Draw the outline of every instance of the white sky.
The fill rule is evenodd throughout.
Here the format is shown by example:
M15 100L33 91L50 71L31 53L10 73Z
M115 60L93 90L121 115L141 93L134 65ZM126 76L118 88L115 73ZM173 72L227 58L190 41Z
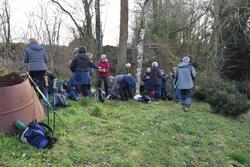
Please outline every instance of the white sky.
M120 11L120 0L101 0L101 4L105 3L105 5L101 7L101 17L103 26L104 34L103 44L106 45L117 45L119 40L119 33ZM38 7L40 2L45 3L49 3L49 0L8 0L10 1L11 11L12 27L12 31L13 35L11 36L15 39L16 38L27 29L28 21L27 15L31 12L35 10L35 11L39 9ZM63 32L61 37L62 43L67 45L68 43L72 38L72 37L68 30L64 27ZM133 9L135 0L129 0L129 7L130 11ZM68 19L69 20L64 20L64 25L69 24L73 25L73 23ZM66 0L64 1L72 2L72 0ZM3 0L0 0L1 5ZM93 21L95 21L95 19L93 16ZM129 18L130 20L133 18ZM94 31L94 27L93 25L93 29Z

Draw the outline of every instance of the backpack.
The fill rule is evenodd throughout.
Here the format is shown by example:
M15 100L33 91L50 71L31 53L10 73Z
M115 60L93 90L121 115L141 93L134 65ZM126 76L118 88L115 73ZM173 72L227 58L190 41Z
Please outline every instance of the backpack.
M95 95L96 100L102 103L105 101L105 93L101 88L97 88Z
M69 106L68 105L67 100L65 96L65 95L58 93L57 92L54 96L53 101L53 107L56 108L61 108Z
M39 149L41 148L45 149L46 148L51 149L53 146L58 140L57 138L53 136L53 132L51 128L47 125L41 122L36 122L38 121L34 120L28 125L28 127L21 135L21 142L29 144Z
M76 101L80 99L76 92L75 88L70 86L68 79L67 81L66 79L63 83L63 89L66 90L67 94L68 92L68 97L72 100Z
M151 102L151 98L147 95L142 95L142 97L138 100L141 102L146 103L150 103Z

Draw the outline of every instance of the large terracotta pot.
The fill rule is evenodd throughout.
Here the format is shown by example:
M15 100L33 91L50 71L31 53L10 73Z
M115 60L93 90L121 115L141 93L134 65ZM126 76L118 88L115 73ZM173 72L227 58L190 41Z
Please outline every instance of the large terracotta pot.
M19 120L28 124L29 123L34 119L38 121L42 121L44 117L44 110L36 95L36 94L27 77L25 77L22 79L18 78L16 74L12 74L12 78L11 75L7 77L7 81L6 83L6 78L0 78L0 131L4 133L6 135L11 135L16 134L17 130L14 125L15 121Z

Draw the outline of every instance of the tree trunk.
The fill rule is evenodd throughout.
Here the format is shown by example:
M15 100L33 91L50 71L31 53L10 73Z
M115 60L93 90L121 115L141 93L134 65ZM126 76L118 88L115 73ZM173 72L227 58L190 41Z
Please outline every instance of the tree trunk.
M101 26L100 11L100 0L95 0L95 5L96 21L96 57L98 60L101 56L102 50L102 44L101 40L102 42L101 35Z
M121 73L124 69L125 63L126 65L127 57L127 49L128 31L128 0L121 0L120 3L121 8L120 15L120 30L119 43L119 47L117 59L117 63L116 72Z

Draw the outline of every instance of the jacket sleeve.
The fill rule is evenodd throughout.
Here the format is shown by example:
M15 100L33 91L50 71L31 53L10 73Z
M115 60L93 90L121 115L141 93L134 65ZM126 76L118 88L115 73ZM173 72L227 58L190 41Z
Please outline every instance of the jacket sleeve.
M142 78L142 82L143 81L149 80L145 78L147 77L146 76L148 75L144 74Z
M196 71L194 67L192 65L191 69L191 73L193 81L196 77Z
M88 62L88 63L90 67L95 69L99 69L98 66L91 62Z
M76 63L76 59L74 58L70 65L70 68L71 72L75 72Z
M110 69L110 63L107 63L106 71L109 71Z
M26 48L24 51L24 63L29 63L29 57L28 50Z

